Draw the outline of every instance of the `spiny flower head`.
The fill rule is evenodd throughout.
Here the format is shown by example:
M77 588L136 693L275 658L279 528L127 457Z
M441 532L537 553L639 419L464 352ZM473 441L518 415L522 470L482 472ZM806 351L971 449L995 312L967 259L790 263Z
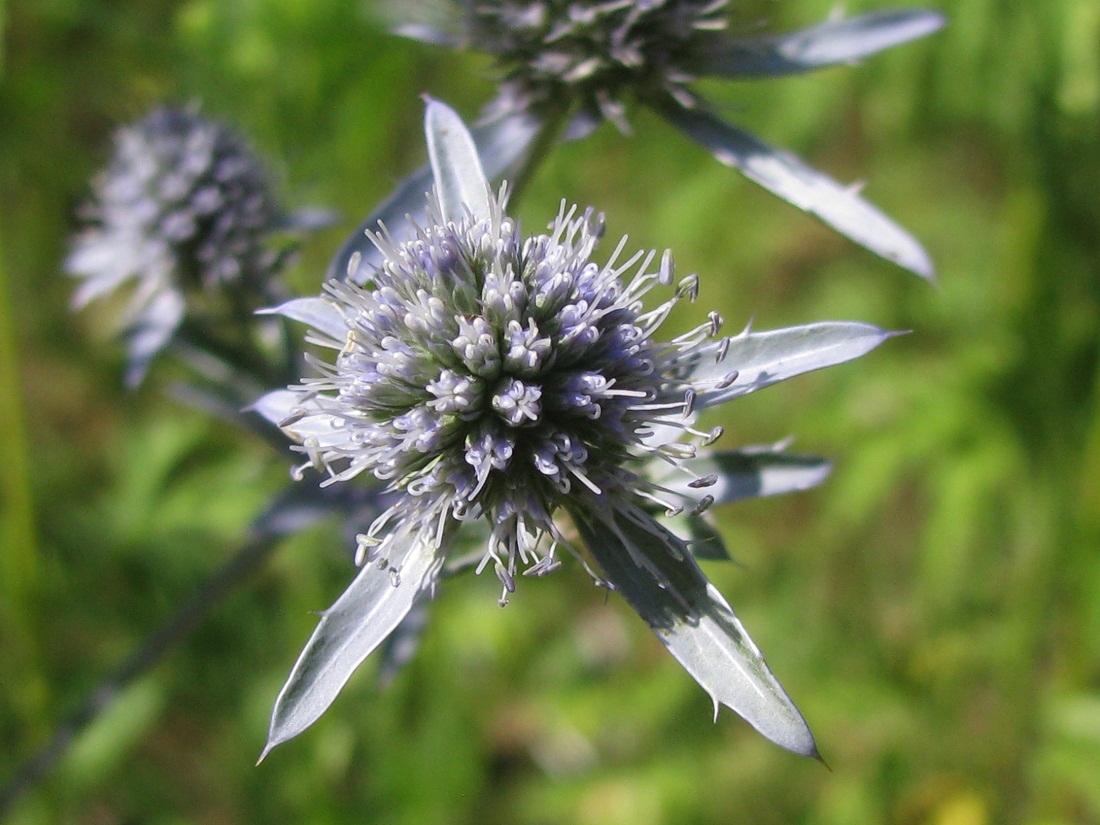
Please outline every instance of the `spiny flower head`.
M353 671L433 589L443 567L458 560L459 533L472 523L484 525L479 571L491 563L503 586L503 605L521 573L540 575L557 568L559 549L579 557L598 583L619 591L716 702L733 707L770 739L800 753L815 754L811 733L721 595L706 580L692 556L705 509L715 503L813 486L828 472L824 461L795 462L773 450L726 453L705 450L722 432L695 429L697 411L803 372L856 358L890 336L865 324L831 323L720 338L718 314L683 335L663 341L657 331L677 301L697 296L694 275L675 282L670 254L639 253L622 259L625 238L603 264L593 258L604 227L602 216L562 206L548 233L526 236L490 191L471 137L453 110L429 101L426 128L436 187L426 221L400 243L384 227L370 236L382 257L365 286L331 280L322 297L295 299L272 311L311 325L309 340L335 352L333 359L312 359L321 376L264 396L255 408L294 439L307 467L328 472L327 484L346 483L363 474L382 482L395 500L358 539L359 575L322 619L276 703L267 749L299 733L321 714ZM657 287L672 294L648 310L643 299ZM661 514L686 520L685 531L659 523Z
M680 360L721 325L718 317L673 342L655 342L653 335L677 300L695 294L696 278L684 278L668 301L646 312L641 299L654 285L672 283L671 257L666 254L655 272L649 271L653 252L617 262L623 243L606 264L591 259L603 231L602 216L563 207L548 233L526 237L494 198L487 218L447 222L431 209L429 225L399 247L376 235L384 260L367 289L339 281L326 285L333 323L318 331L317 340L339 351L332 364L319 364L325 375L301 386L302 408L281 424L301 439L311 465L325 468L339 482L365 471L407 494L362 540L367 558L392 519L415 519L434 525L443 536L449 523L486 519L492 531L486 553L510 592L519 563L530 562L529 573L555 567L554 550L563 539L552 518L566 500L598 511L616 499L647 506L657 499L650 483L628 467L633 461L658 453L673 464L695 451L691 445L669 446L654 440L654 426L709 442L714 435L693 431L687 423L693 396L703 388L685 380ZM675 502L662 502L663 509L682 510Z
M76 299L81 304L100 291L108 278L166 279L182 287L199 286L206 288L245 280L264 281L276 262L276 255L262 242L283 214L271 190L266 173L245 142L236 133L188 108L161 107L116 134L115 153L107 169L96 179L96 199L88 211L95 226L79 239L69 263L73 273L90 279ZM122 259L109 272L103 258L122 252Z
M139 379L150 357L165 344L184 315L185 293L231 289L240 294L271 296L267 286L283 259L265 243L267 236L281 225L284 215L270 188L266 173L245 142L228 128L204 118L192 109L161 107L116 133L114 154L107 168L94 180L95 197L86 209L87 228L77 237L65 267L71 274L84 280L73 299L78 308L129 282L134 288L126 320L131 328L131 379Z
M721 43L721 33L728 25L725 0L606 0L602 2L578 3L573 0L537 0L525 3L472 0L462 3L466 37L470 45L495 55L507 81L514 83L517 96L532 101L580 98L585 110L625 124L623 96L628 93L643 97L663 92L689 101L694 99L685 86L708 51Z

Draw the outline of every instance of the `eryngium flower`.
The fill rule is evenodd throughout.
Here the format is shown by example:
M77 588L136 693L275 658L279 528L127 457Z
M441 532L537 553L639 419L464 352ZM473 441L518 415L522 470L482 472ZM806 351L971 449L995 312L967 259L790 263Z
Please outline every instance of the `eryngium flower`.
M723 47L727 25L725 2L712 0L661 0L641 3L616 0L577 3L566 0L538 0L529 3L510 0L473 0L452 4L456 15L453 44L495 55L507 93L527 107L574 100L590 125L611 119L624 132L630 131L625 116L627 98L672 95L693 106L696 99L687 86L703 57ZM435 41L446 39L440 31L413 24L399 27L400 33Z
M502 85L473 134L491 177L517 175L564 118L569 118L569 137L582 137L606 118L628 132L627 108L634 101L651 108L716 158L870 250L928 279L934 274L931 260L918 242L859 195L859 187L839 184L786 152L770 146L744 130L719 118L690 83L702 77L748 80L769 79L857 61L876 52L931 33L944 24L940 13L918 10L872 13L848 19L836 19L793 34L740 36L730 31L725 0L670 0L579 2L575 0L455 0L395 5L394 16L406 20L419 13L423 20L397 25L396 31L419 40L490 53L495 57ZM396 221L415 208L428 183L428 173L416 174L363 224L373 228L380 219ZM366 277L374 260L361 232L355 233L334 261L329 275L342 277L353 255L360 253L360 263L351 273L352 280Z
M185 315L187 293L229 291L248 297L253 307L271 299L268 285L283 258L264 243L267 235L282 226L284 215L271 190L266 173L245 142L233 132L190 109L162 107L116 133L114 156L94 182L95 197L86 210L89 225L77 238L65 265L70 274L84 279L73 299L77 308L128 283L134 288L124 320L129 347L128 382L132 385L141 381L151 359L168 343Z
M823 478L827 466L789 464L773 454L708 452L721 430L701 431L693 426L698 411L797 374L861 356L889 335L864 323L829 323L719 338L720 318L712 312L698 328L665 341L657 333L674 304L696 296L696 277L675 278L670 254L624 254L625 238L603 264L592 259L604 227L602 216L563 206L547 233L526 236L488 188L471 139L454 112L432 101L426 127L437 195L415 237L398 245L383 229L371 236L383 258L366 286L330 280L322 298L296 299L275 310L312 326L310 340L335 352L332 362L314 359L321 376L263 397L256 408L295 439L307 467L324 470L331 485L367 474L399 496L357 540L361 573L323 618L276 703L267 748L294 736L318 718L359 663L391 633L457 554L460 528L484 526L478 570L491 566L503 585L502 605L522 575L543 575L557 568L563 552L594 561L596 582L618 590L718 704L728 704L773 741L802 754L816 753L807 725L770 672L728 604L700 572L687 539L659 522L658 513L685 520L686 535L702 534L700 516L713 503L808 486ZM652 309L643 308L648 292L661 289L672 293Z

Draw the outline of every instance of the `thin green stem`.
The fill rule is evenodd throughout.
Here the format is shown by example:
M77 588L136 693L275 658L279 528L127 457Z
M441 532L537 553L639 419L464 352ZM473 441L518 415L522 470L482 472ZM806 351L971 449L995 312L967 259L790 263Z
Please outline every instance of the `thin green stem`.
M520 196L535 173L539 165L543 161L557 141L568 119L570 108L566 102L548 104L543 111L539 113L543 125L532 143L531 148L521 167L512 175L512 179L509 183L509 200L513 206L518 203Z

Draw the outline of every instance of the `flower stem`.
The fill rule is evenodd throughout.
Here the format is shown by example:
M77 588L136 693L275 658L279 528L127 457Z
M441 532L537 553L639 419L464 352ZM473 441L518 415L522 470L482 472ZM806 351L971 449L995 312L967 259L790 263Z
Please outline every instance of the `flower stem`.
M565 101L547 104L540 114L543 125L532 143L531 148L523 163L515 173L509 184L509 193L510 203L517 204L523 191L533 176L538 167L547 156L558 139L568 120L570 108Z

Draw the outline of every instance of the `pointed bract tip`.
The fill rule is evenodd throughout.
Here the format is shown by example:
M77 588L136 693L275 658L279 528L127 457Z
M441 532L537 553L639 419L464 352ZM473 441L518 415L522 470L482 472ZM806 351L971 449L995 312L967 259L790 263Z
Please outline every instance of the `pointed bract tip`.
M265 746L257 760L254 766L258 767L278 743L273 743L269 741Z
M793 738L789 738L784 741L772 739L775 743L796 754L820 761L824 764L817 747L813 734L803 719L803 729Z
M937 291L942 288L934 270L929 270L927 274L921 275L922 279Z
M935 268L929 255L922 247L918 255L915 260L911 261L901 260L895 261L898 265L908 269L925 281L934 287L938 285Z
M932 33L941 29L947 25L948 19L947 14L934 10L923 10L928 19L928 33Z

